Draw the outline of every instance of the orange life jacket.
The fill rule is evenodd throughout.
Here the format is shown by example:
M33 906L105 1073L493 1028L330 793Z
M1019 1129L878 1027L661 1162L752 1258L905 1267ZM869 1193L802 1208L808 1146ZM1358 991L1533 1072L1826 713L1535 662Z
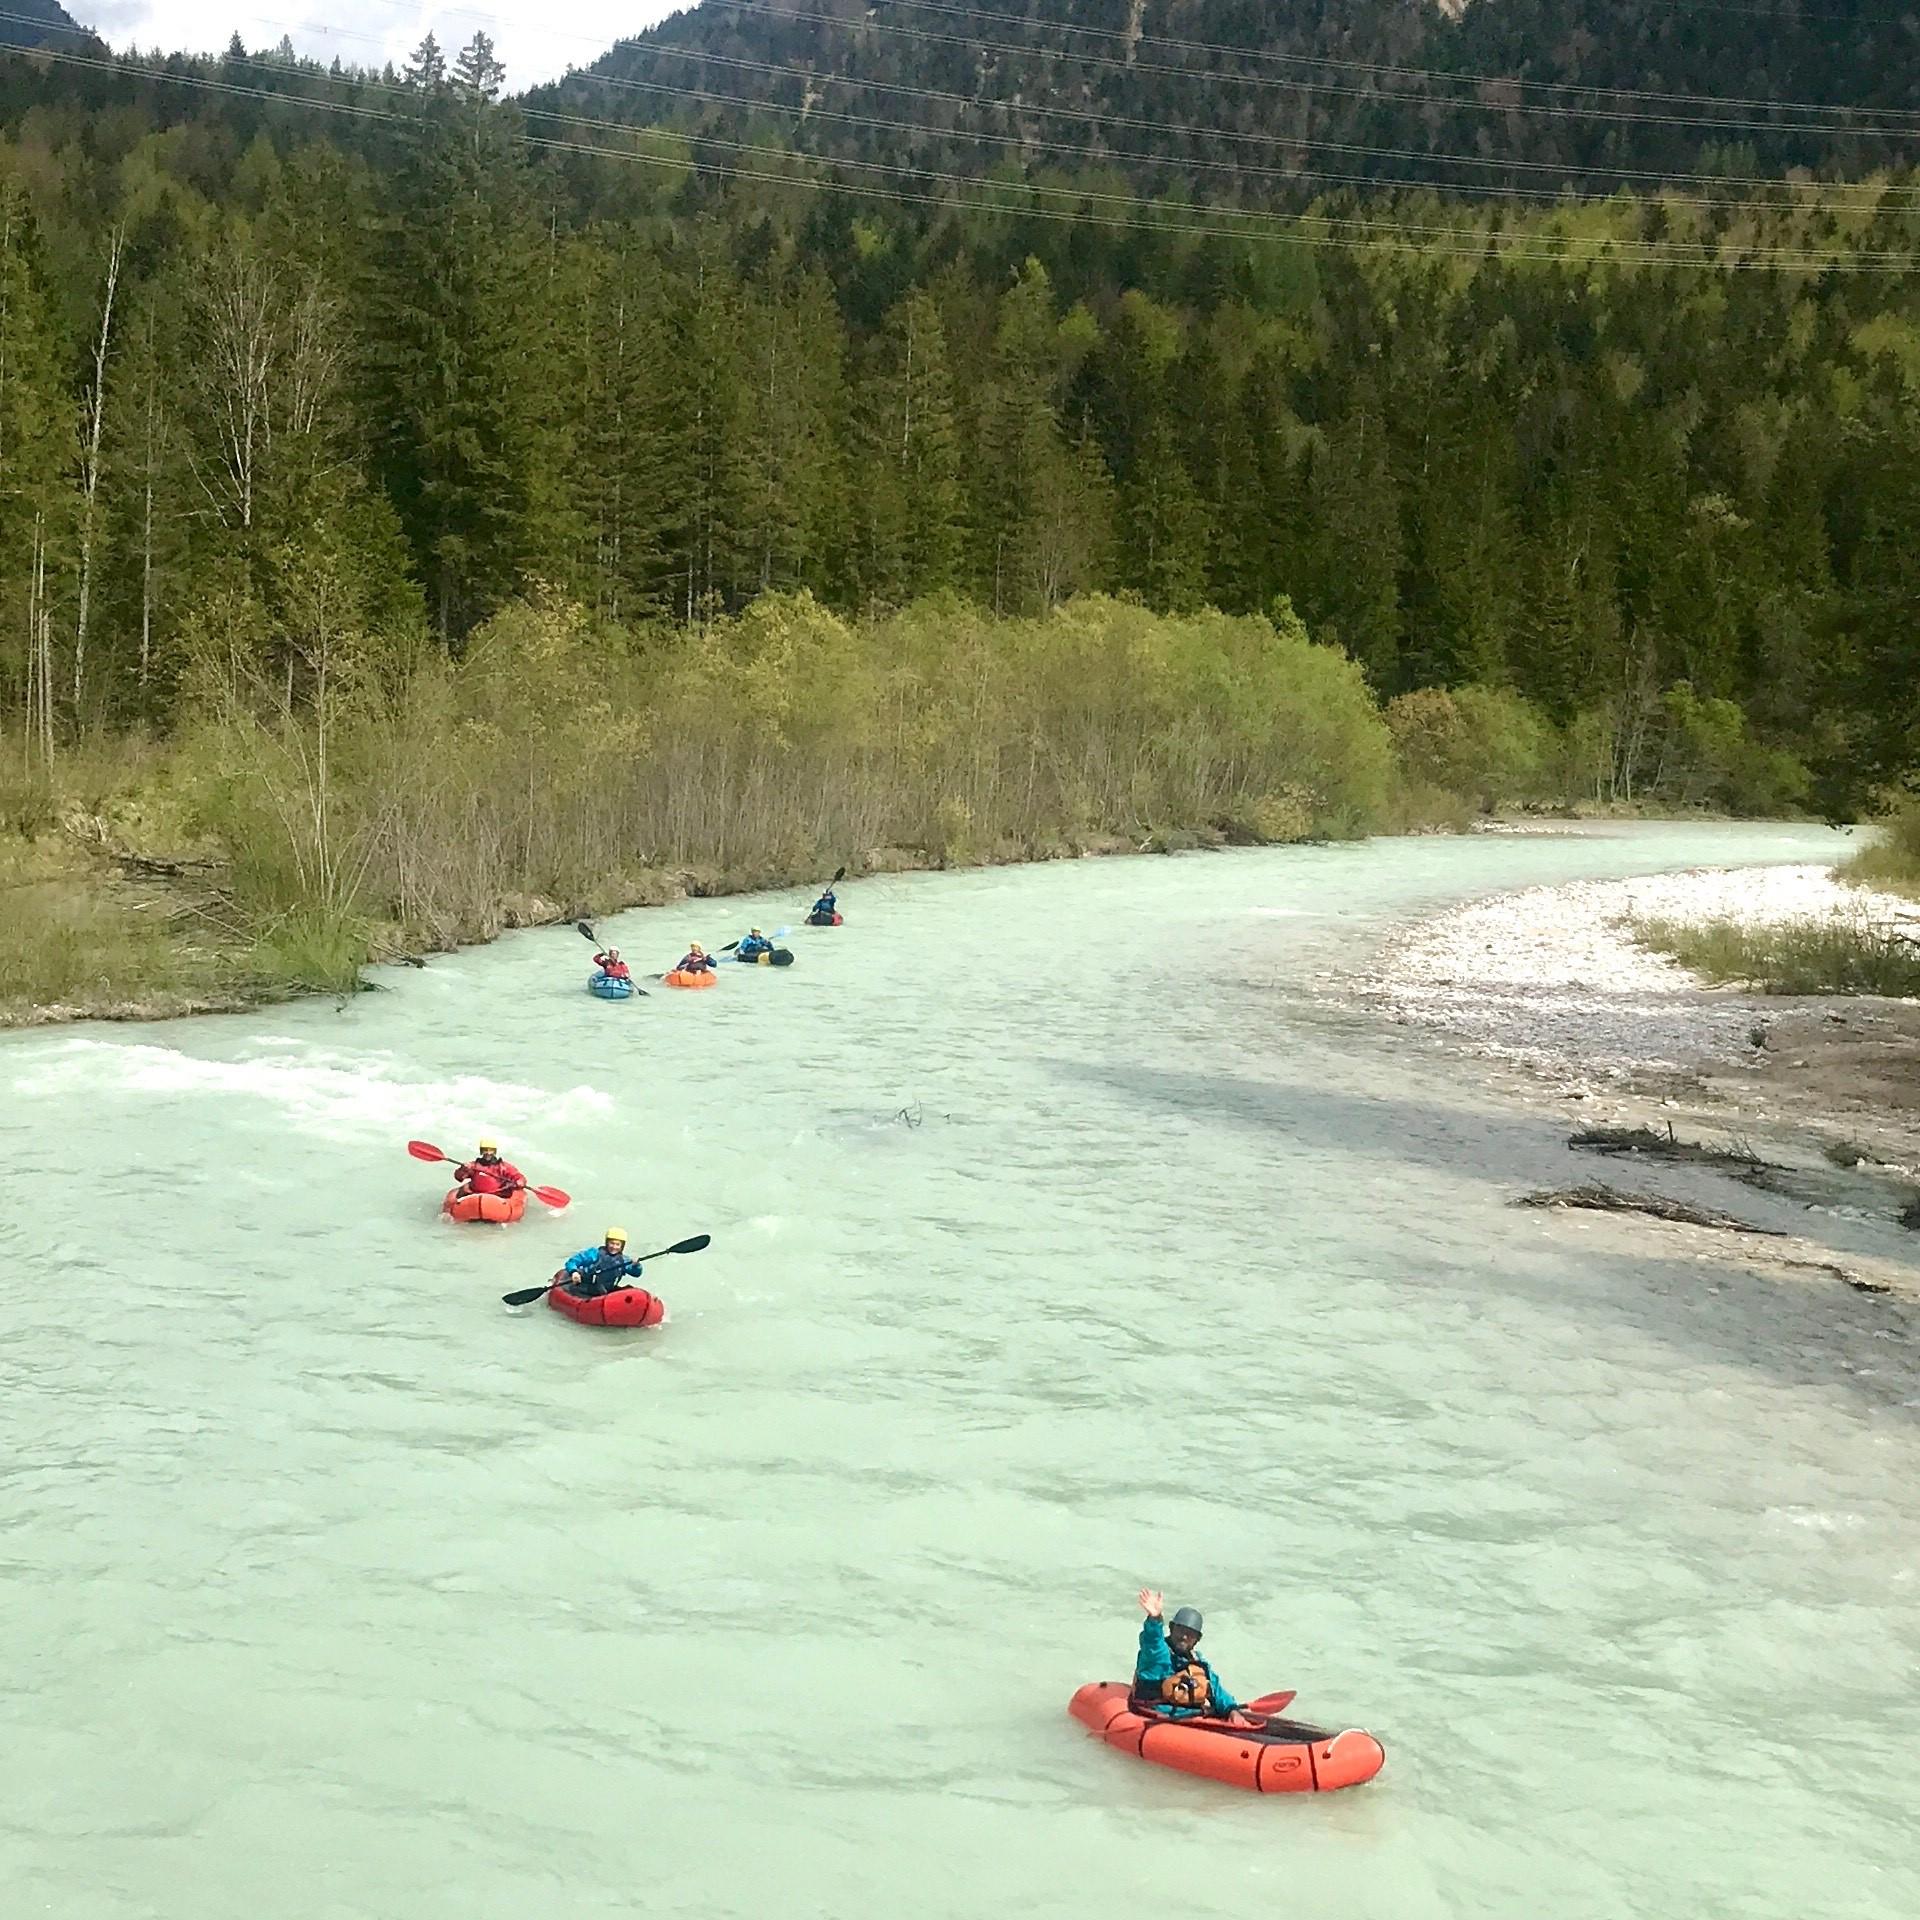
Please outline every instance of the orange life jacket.
M1210 1684L1205 1668L1196 1664L1175 1671L1161 1682L1160 1691L1162 1700L1171 1705L1186 1708L1203 1708L1210 1703Z

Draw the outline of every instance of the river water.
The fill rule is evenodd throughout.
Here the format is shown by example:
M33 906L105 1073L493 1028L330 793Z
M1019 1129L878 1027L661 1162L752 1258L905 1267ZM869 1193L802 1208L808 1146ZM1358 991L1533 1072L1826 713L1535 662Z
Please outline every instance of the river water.
M0 1344L0 1877L10 1911L79 1920L544 1920L544 1916L1206 1916L1302 1909L1365 1917L1902 1917L1919 1912L1920 1431L1888 1302L1707 1273L1506 1205L1523 1186L1572 1177L1552 1122L1493 1104L1429 1043L1306 992L1407 914L1504 886L1707 863L1832 857L1833 837L1804 828L1638 827L1560 837L1440 839L906 878L845 888L846 928L793 933L799 964L608 1008L581 992L587 946L554 930L380 977L381 993L196 1023L39 1032L0 1040L0 1135L14 1170L0 1224L8 1297ZM1074 1686L1129 1670L1142 1582L1208 1611L1207 1651L1237 1694L1297 1686L1300 1714L1379 1732L1388 1768L1359 1793L1262 1801L1107 1751L1064 1715ZM648 1268L673 1317L658 1333L610 1334L498 1304L618 1221L642 1250L709 1230L712 1250ZM576 1206L505 1230L447 1226L409 1135L465 1151L484 1129ZM625 916L612 929L644 967L802 909L796 897Z

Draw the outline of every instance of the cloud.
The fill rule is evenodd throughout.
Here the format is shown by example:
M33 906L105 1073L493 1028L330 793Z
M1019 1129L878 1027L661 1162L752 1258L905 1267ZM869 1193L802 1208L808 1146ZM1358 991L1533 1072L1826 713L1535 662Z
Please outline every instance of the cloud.
M238 10L224 0L70 0L69 11L117 50L217 52L238 32L249 50L275 47L286 37L303 56L375 68L390 61L398 68L430 29L450 55L480 30L491 37L515 90L557 77L570 65L586 66L618 40L681 9L671 0L571 0L562 20L546 22L476 7L432 5L423 0L336 0L322 12L309 0L286 0L262 13Z

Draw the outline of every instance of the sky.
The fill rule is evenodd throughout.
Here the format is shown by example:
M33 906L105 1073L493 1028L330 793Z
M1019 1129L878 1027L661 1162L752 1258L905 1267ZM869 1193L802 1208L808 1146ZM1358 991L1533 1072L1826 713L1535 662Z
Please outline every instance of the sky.
M569 65L585 66L617 40L691 4L691 0L560 0L543 8L537 0L456 0L444 7L429 0L262 0L264 11L253 12L231 0L62 0L70 14L118 50L219 51L237 30L250 51L277 45L285 35L298 51L319 59L377 67L390 59L397 67L431 29L450 56L479 30L491 36L514 91L560 75Z

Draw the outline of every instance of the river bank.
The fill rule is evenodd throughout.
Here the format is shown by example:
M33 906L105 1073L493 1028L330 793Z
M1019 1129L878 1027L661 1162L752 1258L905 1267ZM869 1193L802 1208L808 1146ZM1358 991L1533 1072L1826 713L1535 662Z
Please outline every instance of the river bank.
M1899 1217L1920 1200L1920 1001L1865 996L1782 996L1712 985L1636 937L1636 925L1729 922L1760 927L1849 915L1920 928L1920 907L1907 898L1840 884L1826 867L1809 865L1696 871L1528 888L1467 903L1401 928L1348 984L1363 1004L1482 1062L1489 1086L1511 1098L1558 1112L1574 1138L1640 1134L1709 1155L1726 1178L1800 1200L1810 1227L1798 1244L1744 1245L1738 1257L1801 1270L1825 1266L1833 1251L1818 1232L1821 1213ZM1631 1164L1632 1186L1644 1186L1649 1156L1616 1150L1608 1167L1584 1161L1581 1179ZM1706 1246L1699 1228L1641 1221L1613 1225ZM1890 1283L1878 1262L1862 1275L1856 1255L1848 1271L1872 1286ZM1897 1268L1891 1285L1920 1292L1920 1275Z

